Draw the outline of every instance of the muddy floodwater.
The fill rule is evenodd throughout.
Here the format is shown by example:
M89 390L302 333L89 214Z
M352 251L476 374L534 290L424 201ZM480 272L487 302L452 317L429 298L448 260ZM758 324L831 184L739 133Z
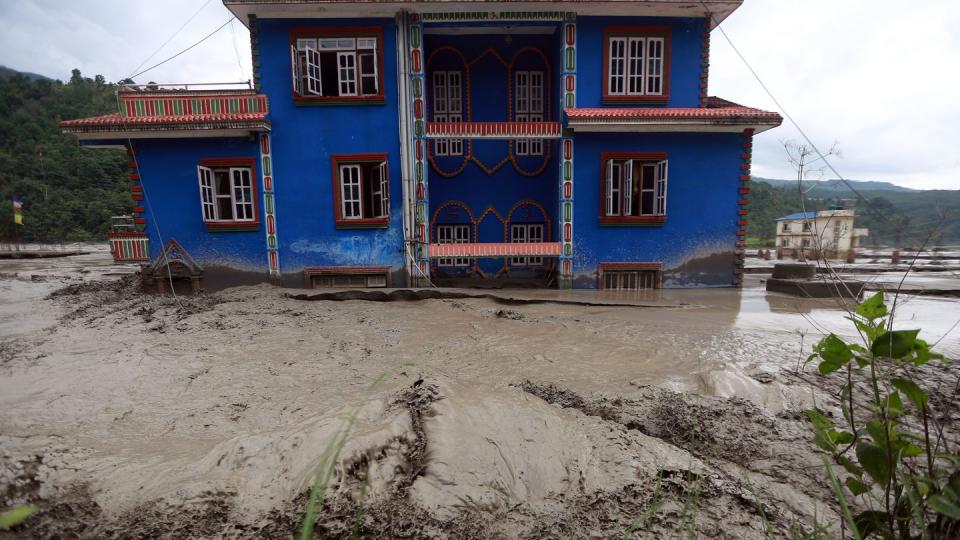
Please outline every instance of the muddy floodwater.
M749 276L744 289L672 290L613 296L591 291L498 291L487 297L384 302L309 298L318 292L247 286L178 299L139 294L126 267L113 265L102 247L90 254L59 259L0 261L0 509L25 502L42 508L14 536L144 537L290 537L298 528L312 477L330 440L347 425L350 429L317 520L316 537L420 538L673 537L767 538L826 524L839 534L839 519L802 411L812 406L835 411L836 400L811 367L798 372L798 364L824 332L852 334L844 312L834 300L805 300L764 292L759 276ZM953 359L960 355L960 303L955 299L907 296L897 303L900 326L922 328L921 336ZM958 411L954 371L935 380L943 402Z

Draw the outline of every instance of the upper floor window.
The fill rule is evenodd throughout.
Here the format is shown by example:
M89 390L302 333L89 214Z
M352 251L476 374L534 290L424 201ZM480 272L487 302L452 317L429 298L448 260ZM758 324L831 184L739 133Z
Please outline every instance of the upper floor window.
M255 173L252 159L241 158L237 159L203 159L198 166L198 175L202 216L204 222L210 229L242 227L255 227L257 223L256 190Z
M784 222L782 225L782 232L791 232L790 222Z
M459 123L463 121L463 106L462 75L461 71L434 71L432 75L433 91L433 122L448 122ZM463 139L439 139L434 142L434 155L441 156L455 156L463 154Z
M544 78L543 71L515 71L515 122L544 122ZM543 155L543 139L516 139L515 144L515 155L525 156L530 155L536 156Z
M366 154L349 156L334 156L333 160L334 168L336 225L341 226L387 226L389 217L390 205L387 163L385 154Z
M665 101L668 97L668 71L670 36L670 29L654 28L609 28L605 35L605 58L604 99L614 101Z
M665 216L667 188L667 163L666 156L662 154L606 154L603 158L604 191L602 200L601 223L624 223L637 222L656 223L663 222Z
M544 242L544 224L540 223L526 223L524 224L511 224L510 229L510 239L511 243L539 243ZM530 266L543 264L543 258L539 256L515 256L511 258L511 266Z
M811 230L811 223L806 221L804 221L802 225L802 231L805 232L810 232Z
M291 41L291 67L293 91L297 100L308 101L378 100L383 98L382 55L382 36L379 29L347 29L317 29L316 31L306 30L295 30Z
M470 242L470 232L471 226L464 224L456 224L452 225L437 225L437 243L442 244L461 244ZM457 257L455 258L437 258L437 264L441 267L468 267L471 262L470 258Z

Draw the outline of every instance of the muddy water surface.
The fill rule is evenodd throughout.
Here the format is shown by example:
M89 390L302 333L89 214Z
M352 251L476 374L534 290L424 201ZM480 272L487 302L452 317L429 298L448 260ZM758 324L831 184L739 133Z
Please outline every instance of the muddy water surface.
M0 285L0 385L1 507L29 500L49 509L34 521L32 533L155 535L159 530L177 536L287 536L298 522L304 493L325 447L349 416L356 414L318 530L322 536L348 536L359 500L367 510L360 526L365 536L621 536L657 504L642 530L672 533L689 521L692 497L702 512L692 526L703 536L764 537L760 509L766 508L777 530L834 514L798 411L814 402L829 405L831 397L786 375L823 331L847 332L842 310L831 301L805 301L765 293L754 280L743 290L658 291L636 295L603 295L595 292L507 291L502 296L565 301L506 305L494 299L439 299L409 302L303 301L271 286L244 287L181 300L140 295L129 284L114 285L109 255L101 251L86 257L3 263ZM938 340L960 316L960 303L911 297L900 305L905 324L921 326L930 341ZM941 350L955 355L960 347L955 333L940 341Z

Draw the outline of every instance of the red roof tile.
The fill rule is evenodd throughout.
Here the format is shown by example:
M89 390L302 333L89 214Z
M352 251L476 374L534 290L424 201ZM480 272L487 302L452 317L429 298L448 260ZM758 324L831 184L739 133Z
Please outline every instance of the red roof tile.
M218 128L245 125L260 125L269 124L265 113L241 113L145 116L135 117L121 116L118 112L106 115L61 121L59 126L66 130L90 128L103 128L132 129L155 126L182 126L188 128Z
M673 120L708 121L734 121L746 124L754 123L773 124L779 125L782 121L782 117L776 112L766 111L737 104L720 98L710 97L707 101L707 108L668 108L656 107L634 108L582 108L566 109L566 114L571 121L583 121L658 120L669 121Z

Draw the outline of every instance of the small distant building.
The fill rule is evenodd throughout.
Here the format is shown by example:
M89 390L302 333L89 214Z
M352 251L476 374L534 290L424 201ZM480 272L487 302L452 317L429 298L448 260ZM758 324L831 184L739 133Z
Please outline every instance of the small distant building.
M814 212L796 213L781 217L776 220L777 233L776 240L778 258L789 257L800 259L823 257L833 259L852 259L860 242L860 238L868 236L868 229L854 228L855 210L849 209L837 209Z

